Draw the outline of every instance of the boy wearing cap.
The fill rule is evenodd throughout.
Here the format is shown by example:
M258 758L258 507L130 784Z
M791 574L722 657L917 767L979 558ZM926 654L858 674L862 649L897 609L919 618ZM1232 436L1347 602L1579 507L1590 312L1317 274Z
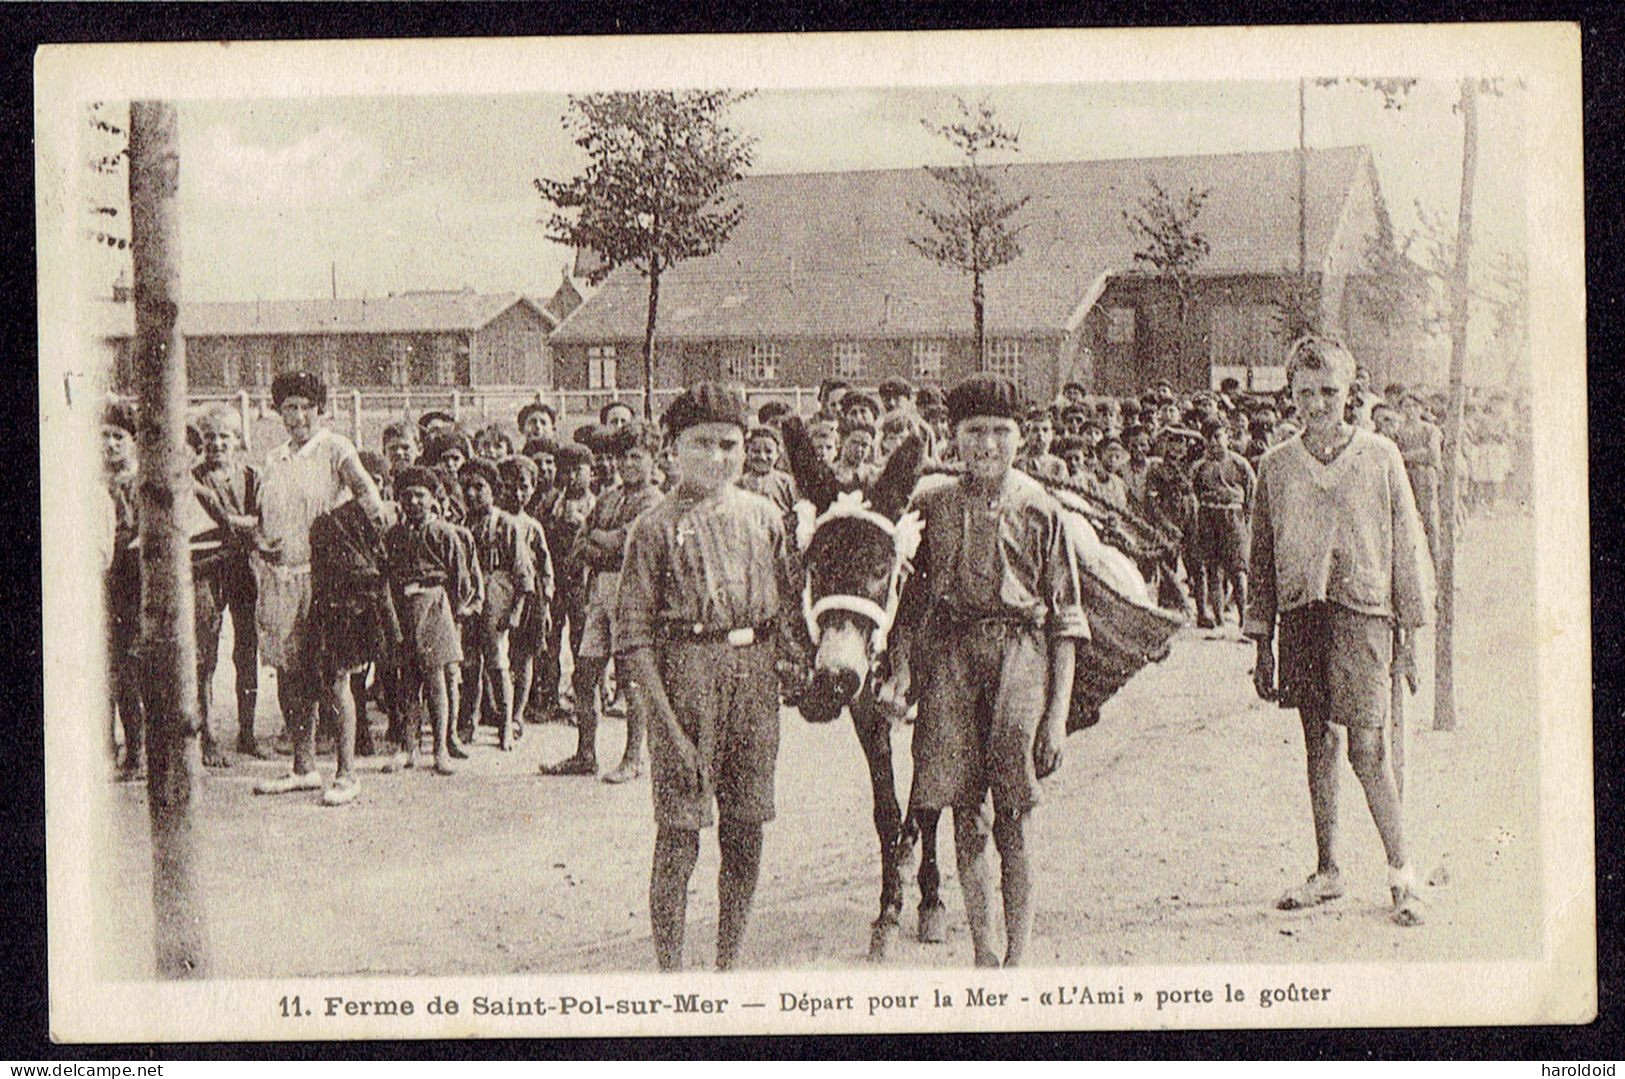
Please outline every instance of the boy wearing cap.
M476 598L474 571L453 526L435 513L441 493L438 475L427 467L411 466L397 475L396 484L402 519L385 533L385 566L402 633L400 698L404 711L411 713L400 725L402 740L386 772L415 766L419 725L415 706L420 695L426 700L434 735L434 770L441 775L451 775L449 670L462 659L461 639L454 611L470 606Z
M221 511L224 551L213 569L218 599L209 609L211 623L199 627L199 674L203 716L207 719L224 613L230 612L233 631L233 658L238 725L237 752L252 757L262 757L254 732L259 673L257 632L255 626L256 587L250 560L259 516L260 470L242 460L241 420L236 412L222 405L206 411L199 424L204 444L204 458L194 469L194 478L210 492Z
M1014 383L998 376L976 375L957 385L947 396L964 474L947 484L922 491L913 502L923 521L923 535L899 615L910 637L919 698L913 749L915 767L910 806L922 810L953 808L955 851L977 966L1001 966L990 925L987 844L990 832L1000 856L1006 944L1002 965L1022 963L1033 922L1032 812L1040 797L1039 780L1057 770L1071 702L1076 639L1088 636L1074 551L1063 527L1060 505L1037 481L1015 469L1023 413ZM991 790L994 813L991 825L984 807Z
M485 584L483 603L469 618L464 660L466 676L462 701L461 726L472 736L477 730L484 686L489 684L499 723L499 748L506 753L514 747L513 683L510 667L510 637L536 590L536 574L529 543L516 520L495 505L503 487L497 466L486 458L476 458L463 465L459 474L468 514L464 524L473 535L475 557Z
M575 655L576 667L572 681L576 704L578 747L571 757L541 769L551 775L596 775L597 692L612 653L612 619L628 529L639 515L660 501L664 494L652 483L654 456L658 449L658 435L644 424L634 422L608 433L603 449L615 461L619 483L598 499L572 547L571 556L587 573L586 619ZM643 713L635 704L627 710L627 743L620 765L604 777L606 783L623 783L642 775L644 747Z
M353 498L367 517L375 522L381 518L382 506L378 491L350 440L320 424L328 393L320 377L308 372L284 372L272 380L272 399L289 435L288 440L269 452L263 466L256 552L252 561L257 587L256 619L262 659L277 671L278 694L293 750L292 768L286 775L257 784L256 794L274 794L321 789L323 783L316 768L315 733L319 697L342 719L341 703L322 680L318 654L309 635L309 615L312 596L311 529L315 519ZM340 743L354 742L353 724L341 730Z
M770 502L737 486L745 455L746 407L741 393L720 383L701 382L673 402L663 419L676 448L679 482L673 492L632 524L617 605L617 654L651 722L652 783L657 830L650 885L650 903L657 963L663 972L682 968L688 882L698 857L699 831L718 819L721 860L716 968L733 968L745 931L760 866L763 824L774 816L774 782L779 730L775 637L791 629L787 623L798 587L783 519Z
M1354 378L1354 359L1339 343L1310 336L1294 345L1287 364L1288 380L1304 433L1266 453L1261 462L1251 551L1252 595L1243 630L1258 643L1253 685L1261 698L1300 710L1317 855L1316 872L1276 900L1279 909L1300 909L1333 900L1344 893L1336 856L1339 754L1345 731L1347 757L1360 782L1387 856L1392 921L1407 927L1421 923L1423 912L1405 841L1399 796L1388 757L1392 667L1412 672L1413 631L1425 624L1433 604L1433 580L1421 524L1399 450L1385 439L1345 421L1345 406ZM1279 627L1279 680L1272 643Z

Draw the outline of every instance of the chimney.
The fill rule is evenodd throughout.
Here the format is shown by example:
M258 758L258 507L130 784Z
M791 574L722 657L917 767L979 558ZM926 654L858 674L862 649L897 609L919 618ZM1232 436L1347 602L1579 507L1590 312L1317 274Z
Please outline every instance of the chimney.
M893 315L893 295L890 291L886 291L883 295L883 307L881 319L881 325L886 325L891 322Z

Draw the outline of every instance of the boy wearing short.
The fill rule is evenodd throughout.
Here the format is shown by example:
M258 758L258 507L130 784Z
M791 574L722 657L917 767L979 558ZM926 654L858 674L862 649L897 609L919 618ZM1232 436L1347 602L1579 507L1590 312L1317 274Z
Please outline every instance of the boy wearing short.
M1390 767L1388 730L1392 667L1411 670L1414 631L1426 623L1433 604L1433 579L1422 526L1400 452L1390 441L1345 421L1345 407L1354 377L1354 359L1339 343L1310 336L1295 344L1288 361L1288 384L1304 427L1302 434L1271 449L1261 460L1251 547L1252 591L1244 631L1258 643L1253 683L1260 697L1299 709L1306 749L1308 782L1317 852L1316 872L1276 900L1278 909L1301 909L1339 898L1345 892L1336 859L1339 752L1346 735L1346 755L1360 782L1387 856L1392 921L1407 926L1421 924L1423 911L1405 841L1398 790Z
M675 490L631 525L617 608L617 658L651 722L652 786L657 830L650 885L650 904L657 963L662 972L682 969L688 883L698 856L700 830L717 820L721 857L716 968L729 971L737 961L760 868L763 824L774 816L774 784L779 728L775 634L784 630L798 591L783 519L770 503L736 485L745 454L746 404L736 388L704 381L691 387L670 406L662 419L676 447L679 481Z
M450 700L448 690L448 670L462 658L461 639L454 616L457 609L468 606L475 598L475 583L466 552L452 525L435 513L441 493L439 477L430 469L414 465L396 474L395 483L402 518L384 534L385 566L401 630L401 704L410 715L399 727L402 738L386 771L414 767L418 741L416 706L420 693L426 702L434 734L434 771L447 776L453 771L449 758Z
M464 491L467 514L465 525L472 533L476 558L485 584L483 605L469 619L471 649L465 655L465 680L462 704L465 730L477 731L484 686L490 686L499 725L499 748L506 753L514 748L513 682L510 667L510 637L536 591L536 574L529 541L516 520L495 505L503 485L496 464L484 458L476 458L463 465L459 477Z
M913 746L914 774L910 806L921 810L953 809L955 851L977 966L1001 966L990 925L988 841L990 834L999 853L1006 942L1002 966L1021 965L1033 924L1032 813L1040 798L1040 780L1058 769L1071 701L1076 640L1088 636L1074 551L1062 524L1060 504L1035 480L1014 468L1021 441L1021 400L1010 379L978 374L957 385L947 396L964 473L951 482L916 495L913 506L923 519L923 533L899 616L907 628L919 698ZM991 792L993 807L991 823L984 807Z
M602 449L615 461L618 483L600 495L572 548L571 557L587 574L585 623L575 655L575 672L572 680L576 706L578 745L574 755L542 770L553 775L596 775L597 693L612 654L612 620L628 529L639 516L665 496L652 482L654 457L659 447L658 436L643 424L635 421L605 434ZM643 715L635 705L627 709L627 743L620 765L603 778L610 783L624 783L642 774L644 745Z

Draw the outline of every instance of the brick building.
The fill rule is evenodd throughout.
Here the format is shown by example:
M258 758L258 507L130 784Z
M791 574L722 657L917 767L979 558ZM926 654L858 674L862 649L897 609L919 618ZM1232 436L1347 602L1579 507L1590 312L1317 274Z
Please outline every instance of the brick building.
M986 276L987 367L1015 376L1034 399L1050 396L1071 379L1105 392L1127 392L1162 376L1185 388L1213 384L1230 374L1262 390L1280 383L1284 350L1278 311L1298 273L1297 156L1287 151L1105 161L1017 164L1002 170L1007 192L1031 200L1018 216L1024 255ZM657 388L715 376L755 385L812 385L834 374L869 386L892 374L947 385L975 368L969 278L922 257L908 242L923 227L912 206L935 197L934 185L921 169L751 176L734 187L744 216L727 244L714 256L682 263L662 275L655 376ZM1358 300L1368 244L1387 224L1369 149L1351 147L1308 151L1305 243L1309 285L1324 324L1340 332L1379 382L1415 377L1415 344L1387 335ZM550 339L555 386L571 389L640 388L647 281L622 266L564 321ZM1123 217L1148 191L1151 176L1177 198L1190 186L1210 193L1196 225L1212 247L1198 274L1181 334L1172 285L1135 267L1133 239ZM577 272L592 265L593 253L583 252Z
M559 319L541 302L516 294L481 294L463 290L410 292L378 298L182 304L178 327L184 340L189 384L194 392L264 388L279 371L308 370L321 372L331 387L550 387L547 339ZM128 385L131 372L130 328L113 335L120 383ZM579 303L579 295L560 306Z

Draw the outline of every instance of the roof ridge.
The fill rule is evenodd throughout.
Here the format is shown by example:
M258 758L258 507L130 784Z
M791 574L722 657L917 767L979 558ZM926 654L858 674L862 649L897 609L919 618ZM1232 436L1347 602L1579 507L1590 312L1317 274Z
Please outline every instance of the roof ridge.
M1047 167L1076 167L1082 165L1102 165L1167 161L1212 160L1224 158L1263 157L1289 155L1297 152L1296 146L1273 150L1242 150L1213 153L1165 154L1147 157L1133 155L1097 158L1072 158L1016 161L991 163L986 167L1023 169ZM759 172L746 175L739 182L743 183L758 180L845 175L874 175L890 173L911 173L927 166L926 164L874 168L838 168L781 172ZM1332 155L1351 152L1370 152L1369 143L1353 143L1339 146L1311 146L1306 148L1308 155Z

